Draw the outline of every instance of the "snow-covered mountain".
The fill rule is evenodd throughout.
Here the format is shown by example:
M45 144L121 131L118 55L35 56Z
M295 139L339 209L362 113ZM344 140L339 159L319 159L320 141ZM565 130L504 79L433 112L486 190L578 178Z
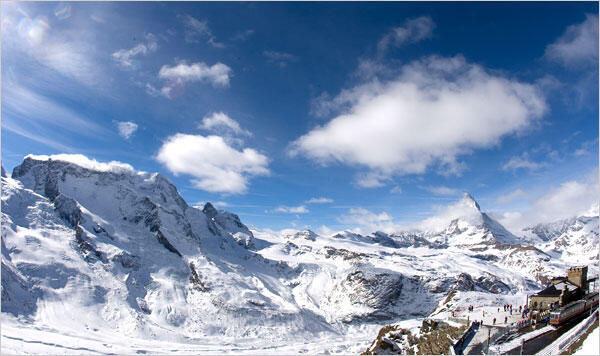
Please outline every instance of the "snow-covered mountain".
M22 353L27 347L55 354L79 349L83 339L88 351L133 353L140 350L154 352L213 352L224 351L251 352L362 352L382 324L409 318L421 318L442 309L451 292L454 298L462 292L498 295L523 292L538 288L552 276L563 274L566 265L554 251L561 246L557 239L548 240L556 245L545 250L519 244L519 239L482 211L471 196L465 196L452 220L433 229L388 234L379 232L364 236L346 231L325 237L308 230L283 233L249 230L236 215L207 204L201 209L189 206L168 180L160 175L134 171L129 165L97 162L69 157L28 156L10 175L2 174L2 350ZM22 339L22 330L28 330L29 339Z
M557 258L559 258L567 262L583 264L597 264L599 259L599 219L597 211L591 210L583 215L550 223L540 224L530 227L524 229L524 240L529 242L545 252Z

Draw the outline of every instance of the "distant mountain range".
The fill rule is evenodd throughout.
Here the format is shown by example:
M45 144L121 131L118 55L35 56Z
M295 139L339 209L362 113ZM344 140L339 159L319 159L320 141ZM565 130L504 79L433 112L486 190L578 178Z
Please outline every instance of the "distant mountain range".
M207 204L201 209L187 204L170 181L159 174L151 174L109 164L91 167L49 157L29 156L8 177L2 168L2 306L3 348L5 352L28 346L26 339L9 338L11 330L26 330L82 340L113 340L107 343L82 341L91 351L112 352L117 344L121 353L134 353L141 344L151 351L167 353L175 342L203 352L269 350L301 350L304 344L314 344L319 352L356 352L345 348L352 343L331 341L362 337L367 345L380 325L398 320L425 317L440 309L451 293L476 292L492 296L530 291L541 287L553 276L562 275L569 264L598 264L598 215L577 217L525 229L522 237L513 234L481 210L470 194L461 199L461 216L432 230L362 235L346 231L323 237L309 230L281 233L249 230L236 215ZM49 341L45 344L52 353L63 352ZM313 340L330 340L321 346Z

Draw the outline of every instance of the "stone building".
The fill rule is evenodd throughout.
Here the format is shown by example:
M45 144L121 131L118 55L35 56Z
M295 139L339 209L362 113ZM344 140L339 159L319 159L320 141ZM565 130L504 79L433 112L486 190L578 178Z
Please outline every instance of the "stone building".
M573 267L569 268L567 277L560 277L552 279L552 284L541 291L529 297L529 308L533 310L540 309L551 309L557 306L562 306L572 301L580 299L586 294L588 288L587 271L587 266L581 267Z

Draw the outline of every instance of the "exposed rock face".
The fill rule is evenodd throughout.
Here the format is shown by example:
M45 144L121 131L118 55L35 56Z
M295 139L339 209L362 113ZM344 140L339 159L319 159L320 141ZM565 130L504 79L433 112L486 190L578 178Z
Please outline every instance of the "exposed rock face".
M336 304L349 304L362 307L365 311L361 317L371 319L388 319L394 315L398 315L394 311L398 305L402 291L403 285L403 275L369 269L357 269L347 274L346 276L340 283L336 284L327 298L331 301L336 301ZM346 315L342 321L349 322L359 315Z
M60 216L68 222L72 227L76 227L79 223L81 219L81 211L79 206L75 200L59 193L54 200L54 204Z
M462 333L466 327L455 327L440 321L425 319L418 330L418 334L394 324L383 327L379 332L376 338L363 354L368 355L391 355L414 354L436 355L441 354L447 354L451 346L454 342Z
M472 276L466 273L462 273L457 276L456 281L453 286L451 290L456 291L483 291L496 294L502 293L506 293L510 291L510 287L496 277L488 273L475 279L472 278Z
M364 254L351 251L344 249L337 249L333 247L329 246L325 246L323 249L323 253L326 258L341 258L344 260L348 260L356 262L360 262L361 258L367 256Z
M237 215L223 210L218 210L209 202L207 202L202 210L209 220L211 232L219 235L228 234L232 238L240 245L248 249L255 250L254 237L252 233L241 221Z
M317 234L310 230L306 230L302 231L299 231L292 235L286 235L285 237L289 239L303 239L311 241L315 241L317 237Z

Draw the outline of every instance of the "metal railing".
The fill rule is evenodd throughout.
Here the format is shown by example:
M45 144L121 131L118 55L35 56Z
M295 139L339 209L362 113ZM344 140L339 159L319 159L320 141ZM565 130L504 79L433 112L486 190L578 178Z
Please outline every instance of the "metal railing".
M471 340L474 335L479 327L479 324L471 323L471 324L459 338L456 343L453 344L452 347L453 350L455 355L462 355L466 347Z
M590 317L588 317L581 322L570 330L558 338L551 344L546 347L536 354L541 355L552 355L559 354L563 352L568 350L571 345L582 335L591 327L598 318L598 313L597 308Z

